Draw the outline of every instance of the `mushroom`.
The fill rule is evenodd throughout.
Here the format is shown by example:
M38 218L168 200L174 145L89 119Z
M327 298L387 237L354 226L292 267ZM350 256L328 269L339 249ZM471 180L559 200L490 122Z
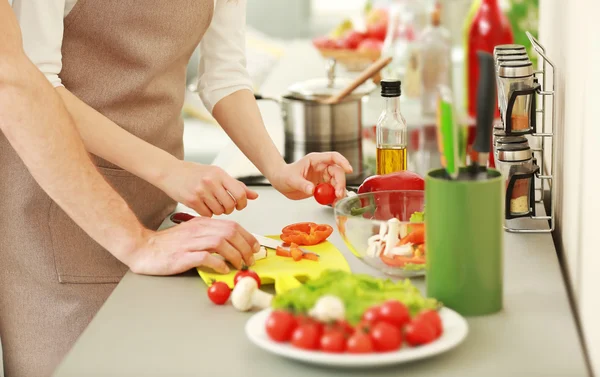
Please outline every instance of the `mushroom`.
M248 276L239 280L235 286L231 295L231 300L232 304L237 310L244 311L248 311L254 307L262 309L269 307L274 296L260 290L255 279Z
M393 247L390 251L391 256L392 255L405 256L412 256L412 254L413 248L411 242L407 244Z
M267 251L265 247L261 246L258 252L256 252L253 256L255 261L263 259L267 257Z
M326 295L319 298L312 309L309 311L309 315L319 321L324 322L336 321L345 319L345 306L342 300L336 296L330 295Z
M386 237L386 248L383 254L385 255L389 255L392 249L397 245L399 238L400 227L401 223L397 218L393 218L388 221L388 231Z

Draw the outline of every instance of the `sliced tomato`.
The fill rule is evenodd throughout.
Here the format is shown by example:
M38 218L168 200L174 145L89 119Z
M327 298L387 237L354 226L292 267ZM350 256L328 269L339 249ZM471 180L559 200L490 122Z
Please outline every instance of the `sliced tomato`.
M382 261L386 264L390 266L397 267L402 267L407 264L425 264L425 257L412 257L400 256L396 255L392 257L388 257L382 254L380 257Z
M425 242L425 229L426 228L413 225L410 233L400 240L399 245L404 245L409 243L416 244L421 244Z
M306 246L319 244L327 239L333 232L333 228L326 224L318 224L310 222L306 222L302 223L298 223L289 225L284 228L280 237L285 243L290 244L294 243L298 245L304 245Z

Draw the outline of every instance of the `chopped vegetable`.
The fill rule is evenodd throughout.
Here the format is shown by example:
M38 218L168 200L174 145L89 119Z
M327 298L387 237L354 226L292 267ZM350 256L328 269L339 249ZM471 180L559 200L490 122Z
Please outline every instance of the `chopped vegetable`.
M265 247L263 246L261 246L258 252L253 255L255 261L258 260L265 259L267 256L267 251Z
M292 256L293 260L297 261L301 260L303 256L303 252L299 249L297 245L293 244L292 245L290 248L291 258Z
M420 264L425 265L425 259L421 257L408 257L396 255L392 257L388 257L382 254L380 257L382 261L386 264L390 266L397 267L403 267L409 264Z
M403 269L406 271L412 271L416 272L418 271L422 271L426 269L426 264L424 263L419 264L413 263L406 263L405 265L404 263Z
M282 233L280 237L285 243L290 244L294 243L298 245L316 245L326 240L333 232L333 228L326 224L318 224L310 222L306 222L304 223L299 223L290 225L283 228Z
M303 259L315 261L319 261L319 255L314 253L304 252L299 248L297 244L292 243L289 249L283 248L285 247L278 246L276 250L276 255L283 257L289 257L296 261L299 261Z
M421 244L425 242L425 231L424 227L419 227L417 228L411 229L411 232L405 237L401 239L399 245L414 244Z
M409 220L410 222L419 223L423 223L425 220L425 216L424 212L414 212L411 216Z
M346 320L354 325L360 321L363 314L368 308L381 304L389 300L394 299L403 303L413 315L425 309L437 309L439 303L435 299L423 297L418 289L407 279L403 281L395 282L361 274L354 274L339 270L326 270L318 278L307 281L304 285L276 296L271 304L274 309L290 310L297 313L308 313L314 306L320 297L327 295L337 296L344 303Z
M278 256L287 257L291 257L291 253L290 250L284 248L280 246L278 246L276 250L276 255Z

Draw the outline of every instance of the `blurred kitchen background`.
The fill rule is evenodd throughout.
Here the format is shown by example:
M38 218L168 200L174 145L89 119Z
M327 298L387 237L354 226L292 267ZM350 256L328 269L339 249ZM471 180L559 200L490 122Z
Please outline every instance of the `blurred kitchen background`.
M524 31L529 31L540 40L556 67L556 83L549 76L549 84L556 85L555 130L557 172L551 172L547 163L545 174L554 174L553 186L557 189L556 204L557 225L554 237L566 278L570 283L572 298L581 324L592 363L600 363L600 302L596 289L600 284L597 271L600 266L600 233L596 229L596 215L600 214L600 180L595 162L600 160L600 128L596 124L600 116L598 89L600 85L600 44L596 42L600 29L596 16L600 10L600 3L596 0L496 0L510 21L515 43L531 47ZM326 77L325 64L326 60L315 46L315 41L321 43L349 20L355 28L365 28L367 0L249 0L247 16L247 65L257 94L276 98L284 94L290 85L309 79ZM198 58L196 54L189 66L189 91L184 111L186 116L185 141L186 159L219 165L235 177L260 177L260 173L248 161L206 111L194 93L195 73ZM447 30L451 47L451 83L456 107L468 124L469 119L465 101L466 87L464 47L468 42L464 32L472 10L481 0L441 0L441 26ZM403 98L402 111L409 126L409 169L422 174L439 164L433 117L423 115L417 101L408 101L404 95L407 83L403 81ZM383 107L378 89L364 99L363 114L364 139L361 151L366 168L373 163L375 151L371 131ZM270 134L283 155L285 151L284 127L279 106L275 101L258 101L261 111ZM430 23L435 0L380 0L368 5L374 8L387 7L395 3L404 3L421 12L426 24ZM351 77L357 75L338 64L335 75ZM529 57L535 62L537 55L530 48ZM553 109L548 107L544 115L549 119ZM593 365L596 371L600 370L600 365Z

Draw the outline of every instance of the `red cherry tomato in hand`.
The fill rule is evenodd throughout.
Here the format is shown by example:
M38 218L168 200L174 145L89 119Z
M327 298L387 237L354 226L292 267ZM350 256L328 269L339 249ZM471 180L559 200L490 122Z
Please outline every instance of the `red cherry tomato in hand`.
M330 183L321 183L316 186L314 193L315 200L320 204L325 205L331 205L336 198L335 189Z
M227 284L223 282L215 282L208 288L208 296L210 300L214 303L218 305L222 305L226 303L231 293L231 290Z
M436 336L435 331L432 325L426 320L422 316L421 318L417 317L408 324L405 329L405 337L408 344L412 346L417 346L427 344L435 340Z
M237 285L238 281L243 278L246 277L252 277L256 281L259 288L260 288L261 284L260 278L256 272L250 270L246 267L245 267L241 269L243 270L238 271L234 277L234 285Z
M323 352L336 353L341 353L345 351L346 345L346 334L342 330L336 329L338 330L333 330L327 331L323 334L320 340L320 348Z
M296 328L292 334L291 343L295 347L306 350L315 350L319 348L321 332L318 326L314 324L303 324Z
M284 311L273 311L267 320L266 325L266 331L271 339L277 342L285 342L289 341L292 337L292 335L297 326L297 322L295 318L291 313Z
M365 353L370 353L374 352L374 348L373 343L369 335L361 331L357 331L348 339L347 344L347 352L356 354Z
M374 348L378 352L388 352L397 350L401 347L402 341L402 334L400 328L396 326L386 322L381 321L374 325L370 333Z
M431 324L435 331L436 339L443 333L443 327L441 318L438 312L434 310L426 310L419 313L418 318L422 318L426 321Z
M399 301L395 300L391 300L382 304L379 310L379 320L383 321L395 326L400 329L410 322L410 314L407 308L404 304Z

